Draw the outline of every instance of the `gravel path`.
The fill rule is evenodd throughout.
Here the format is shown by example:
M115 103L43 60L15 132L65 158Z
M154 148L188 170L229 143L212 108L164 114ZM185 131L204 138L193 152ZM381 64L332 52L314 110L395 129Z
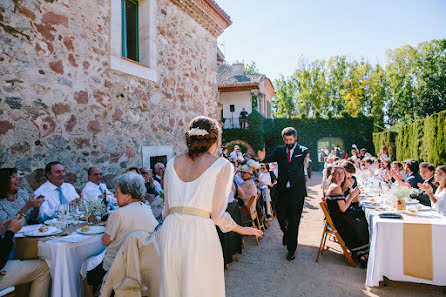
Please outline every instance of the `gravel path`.
M331 242L327 245L331 248L321 256L317 264L315 260L322 233L323 223L323 215L319 207L320 198L322 194L320 190L321 174L317 172L308 183L309 197L306 198L300 229L299 242L295 260L290 262L286 260L286 248L281 244L282 236L277 219L273 220L270 228L266 230L263 238L257 247L254 238L245 237L245 248L239 258L239 262L229 263L229 270L225 271L226 293L227 297L258 296L385 296L408 296L446 296L442 294L442 288L428 285L390 281L387 287L382 286L373 288L365 287L366 270L358 267L354 268L349 266L338 245Z

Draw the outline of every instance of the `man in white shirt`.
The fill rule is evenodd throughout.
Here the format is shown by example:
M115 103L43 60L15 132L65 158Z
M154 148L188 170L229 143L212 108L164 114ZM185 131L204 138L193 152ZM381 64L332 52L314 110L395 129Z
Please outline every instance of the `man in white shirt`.
M164 164L162 163L156 163L154 167L155 175L153 178L154 180L155 190L161 193L163 190L161 183L162 178L165 168Z
M40 208L38 218L40 221L44 221L53 217L59 206L64 204L68 204L78 199L79 196L72 184L64 183L65 173L63 165L58 162L49 162L45 168L45 174L48 180L48 181L41 185L34 193L35 197L44 196L45 200Z
M242 157L243 159L243 154L241 153L240 148L237 144L236 146L235 144L234 149L231 153L230 156L232 159L232 160L236 161L239 157Z
M113 193L109 191L104 183L102 183L103 179L101 169L97 167L92 167L88 169L88 181L81 193L83 199L103 199L104 193L106 194L106 198L108 202L113 203L117 203Z

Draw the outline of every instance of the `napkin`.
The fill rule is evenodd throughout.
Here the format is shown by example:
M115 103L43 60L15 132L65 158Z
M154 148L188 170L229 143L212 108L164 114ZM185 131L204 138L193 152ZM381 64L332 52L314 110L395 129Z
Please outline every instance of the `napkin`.
M426 224L404 223L403 230L403 237L404 269L404 274L410 276L422 279L433 280L433 267L432 244L432 224Z

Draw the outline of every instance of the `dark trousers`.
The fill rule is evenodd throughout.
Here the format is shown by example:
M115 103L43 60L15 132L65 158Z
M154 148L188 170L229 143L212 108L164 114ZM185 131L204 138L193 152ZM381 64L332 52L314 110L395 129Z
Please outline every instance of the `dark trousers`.
M282 191L278 193L277 206L277 217L282 231L285 239L287 243L287 247L288 251L293 252L297 249L298 237L299 226L301 218L304 202L304 195L298 195L292 191Z

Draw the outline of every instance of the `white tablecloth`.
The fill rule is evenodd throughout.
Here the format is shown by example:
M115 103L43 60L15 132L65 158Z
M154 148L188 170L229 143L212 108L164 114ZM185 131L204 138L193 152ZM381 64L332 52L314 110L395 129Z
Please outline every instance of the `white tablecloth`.
M44 259L49 266L52 278L52 296L57 297L61 296L66 297L77 297L82 296L83 290L83 285L80 279L80 269L83 261L89 257L100 253L105 249L102 245L101 240L102 234L96 235L83 235L76 233L63 237L60 237L46 241L39 241L38 246L38 256Z
M379 281L383 281L384 276L393 281L403 281L430 284L440 286L446 286L446 218L422 219L405 216L401 219L382 219L377 212L369 209L365 209L367 219L369 223L370 236L371 238L366 283L367 286L379 286ZM427 221L432 224L433 270L433 280L426 280L404 275L403 252L403 224L408 221L416 223L418 219L422 224Z

